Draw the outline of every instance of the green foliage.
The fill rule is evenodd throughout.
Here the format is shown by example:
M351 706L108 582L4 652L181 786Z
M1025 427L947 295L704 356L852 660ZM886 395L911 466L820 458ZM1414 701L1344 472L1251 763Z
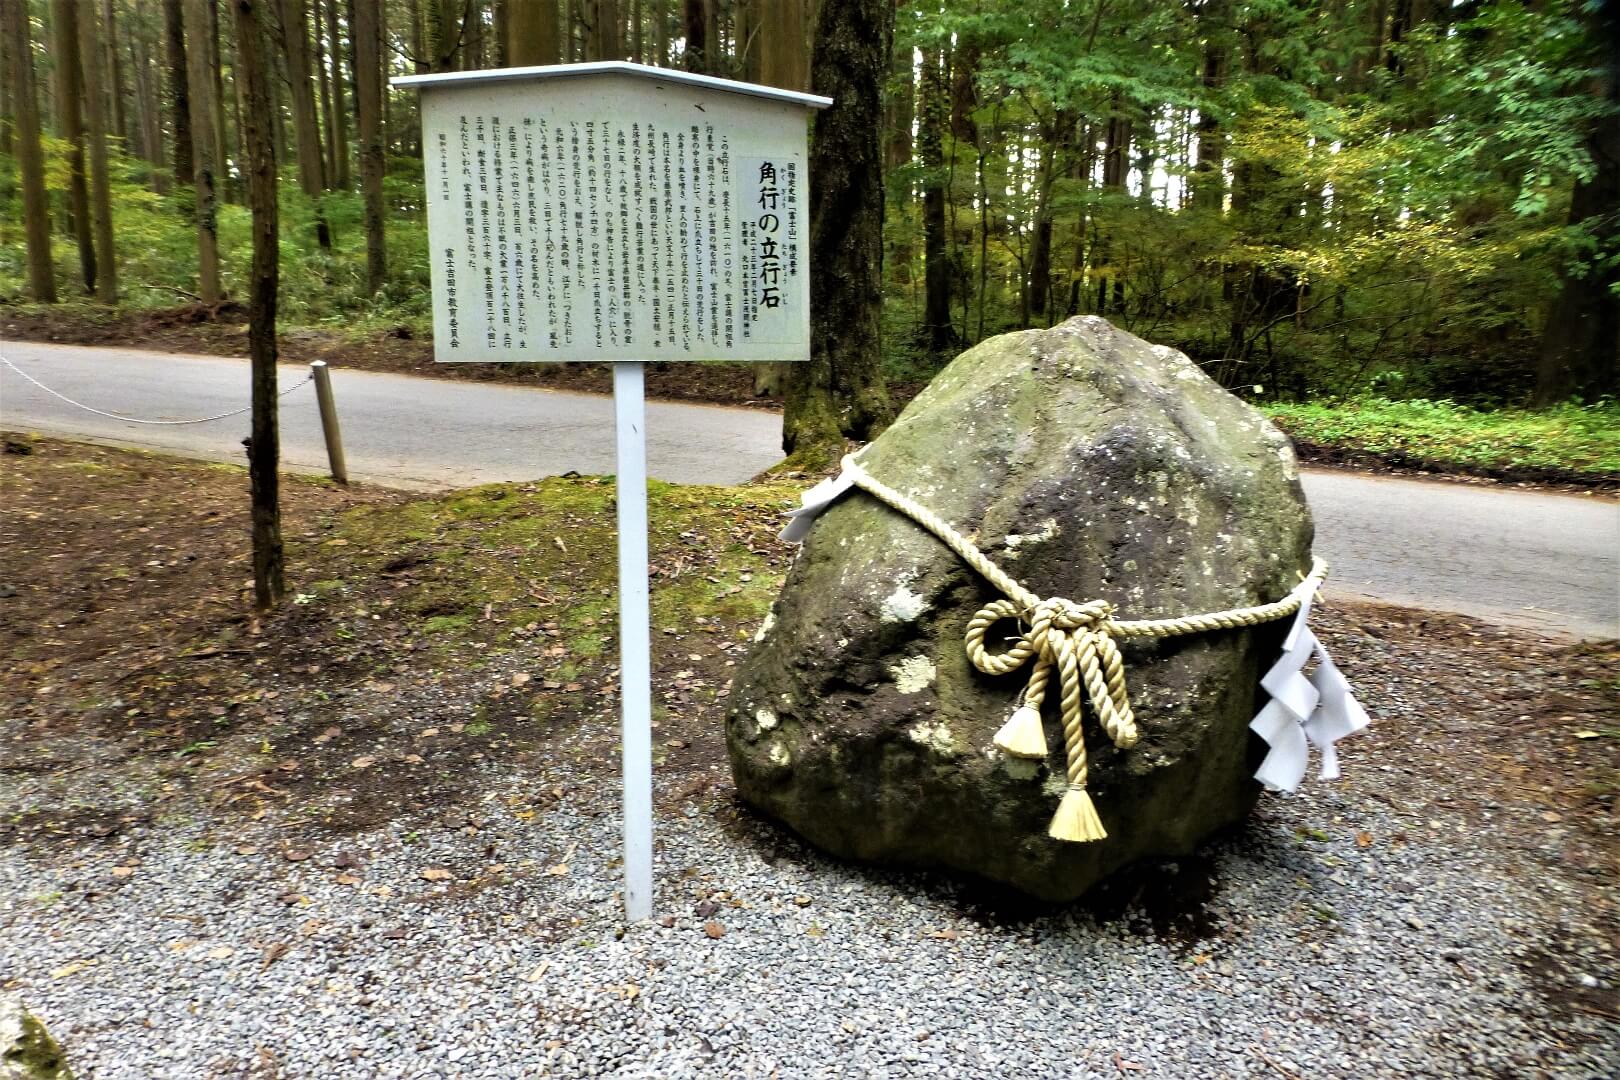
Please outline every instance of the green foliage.
M1442 400L1390 400L1386 398L1368 397L1308 404L1270 404L1263 409L1294 437L1318 444L1399 456L1446 466L1479 469L1548 469L1590 474L1620 474L1620 406L1612 402L1586 407L1570 405L1539 411L1508 409L1482 411Z

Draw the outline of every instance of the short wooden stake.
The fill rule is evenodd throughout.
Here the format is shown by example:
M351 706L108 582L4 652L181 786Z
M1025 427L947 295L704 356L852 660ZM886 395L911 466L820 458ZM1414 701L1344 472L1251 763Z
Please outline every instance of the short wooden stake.
M315 385L324 438L333 479L340 484L347 484L348 480L341 435L330 378L330 371L326 362L317 360L310 364Z

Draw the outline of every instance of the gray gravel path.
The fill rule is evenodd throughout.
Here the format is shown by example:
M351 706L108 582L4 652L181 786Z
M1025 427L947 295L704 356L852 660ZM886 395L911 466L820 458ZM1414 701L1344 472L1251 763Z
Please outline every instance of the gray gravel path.
M70 858L0 851L0 972L63 1041L81 1077L207 1077L832 1076L1205 1077L1612 1076L1620 1030L1595 1014L1558 1015L1527 972L1554 933L1578 956L1594 931L1573 889L1477 850L1465 818L1372 801L1321 783L1300 798L1268 798L1256 822L1180 872L1209 875L1216 886L1189 929L1167 931L1138 908L1114 919L1083 910L987 915L972 891L927 875L871 871L833 863L719 802L688 807L660 822L658 910L671 918L622 932L614 886L617 831L611 787L584 788L525 823L521 816L554 786L579 779L563 766L536 777L490 767L476 830L463 817L404 820L370 834L320 840L307 861L289 864L279 853L285 824L214 825L179 809L117 839L84 842ZM1562 960L1553 981L1608 979L1597 961ZM1348 749L1347 769L1392 771ZM453 881L423 881L426 867L449 869ZM1560 839L1549 829L1544 857L1557 860Z

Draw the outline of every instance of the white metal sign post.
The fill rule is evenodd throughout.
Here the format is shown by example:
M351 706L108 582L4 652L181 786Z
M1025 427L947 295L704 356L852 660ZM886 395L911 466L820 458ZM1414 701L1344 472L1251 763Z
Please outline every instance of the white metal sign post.
M645 361L714 360L795 361L809 358L807 112L831 104L827 98L629 63L608 62L405 77L392 82L421 88L422 136L437 362L612 362L614 375L620 615L625 904L631 922L652 914L650 633L643 366Z

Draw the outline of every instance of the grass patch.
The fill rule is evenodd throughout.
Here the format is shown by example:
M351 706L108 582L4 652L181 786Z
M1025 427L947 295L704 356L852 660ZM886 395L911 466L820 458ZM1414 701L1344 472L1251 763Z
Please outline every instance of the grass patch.
M1610 403L1586 407L1571 405L1540 411L1508 409L1484 411L1446 401L1361 398L1326 403L1262 405L1264 411L1297 440L1347 451L1358 451L1406 463L1458 470L1504 471L1533 470L1593 477L1620 475L1620 404Z

